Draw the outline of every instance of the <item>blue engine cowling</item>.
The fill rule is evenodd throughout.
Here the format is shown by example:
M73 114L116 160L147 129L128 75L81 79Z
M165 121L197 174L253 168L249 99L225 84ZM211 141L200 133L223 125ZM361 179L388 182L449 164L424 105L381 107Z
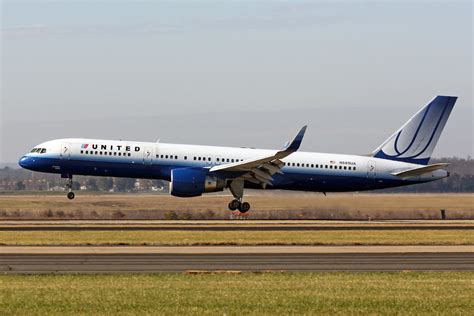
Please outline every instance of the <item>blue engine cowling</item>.
M225 184L225 180L212 176L208 175L206 171L201 168L179 168L171 170L171 176L170 191L171 195L179 197L190 197L201 196L203 193L223 191Z

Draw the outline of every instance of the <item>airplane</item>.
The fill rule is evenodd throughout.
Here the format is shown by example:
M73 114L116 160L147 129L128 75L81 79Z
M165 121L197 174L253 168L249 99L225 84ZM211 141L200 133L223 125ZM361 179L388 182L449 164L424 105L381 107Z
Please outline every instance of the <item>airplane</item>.
M339 154L298 152L307 127L303 126L294 139L279 150L189 145L162 143L73 138L51 140L36 146L19 160L19 166L34 171L60 174L66 180L67 197L71 200L75 197L72 187L73 175L107 176L165 180L170 182L170 194L177 197L196 197L206 193L217 192L229 189L234 198L228 204L229 210L244 213L250 210L250 204L243 200L245 188L323 192L342 192L372 190L429 182L447 177L449 173L444 169L448 163L429 164L430 159L439 138L457 99L453 96L437 96L422 108L400 128L370 154L364 156Z

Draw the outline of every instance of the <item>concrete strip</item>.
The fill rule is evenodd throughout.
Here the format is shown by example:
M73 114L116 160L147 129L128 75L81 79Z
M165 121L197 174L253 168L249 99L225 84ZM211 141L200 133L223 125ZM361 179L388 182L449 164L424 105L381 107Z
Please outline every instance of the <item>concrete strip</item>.
M313 254L361 253L474 253L474 246L470 245L460 245L456 246L181 246L176 247L168 246L163 247L151 246L79 246L4 246L0 247L0 254L284 254Z
M347 271L355 272L373 271L474 271L474 253L345 253L316 253L294 254L287 253L275 254L248 254L228 253L226 254L58 254L10 254L0 255L0 273L135 273L159 273L201 271L255 271L300 272Z
M188 220L100 220L0 220L0 225L6 226L15 225L105 225L185 225L228 225L232 226L259 225L319 225L323 226L340 225L399 225L403 226L416 225L459 225L474 226L474 220L397 220L363 221L318 220Z

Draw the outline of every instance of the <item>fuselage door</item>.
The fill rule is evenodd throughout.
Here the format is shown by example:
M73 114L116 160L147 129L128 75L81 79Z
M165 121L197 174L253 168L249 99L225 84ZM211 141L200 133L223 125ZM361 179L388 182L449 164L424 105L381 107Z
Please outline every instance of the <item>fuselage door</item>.
M151 147L145 147L144 152L144 154L143 161L145 165L152 165L153 153L153 148Z
M61 147L60 158L61 159L65 159L69 160L70 158L70 150L71 146L70 143L63 143Z
M376 175L376 161L373 159L369 159L368 163L367 176L368 179L375 179Z

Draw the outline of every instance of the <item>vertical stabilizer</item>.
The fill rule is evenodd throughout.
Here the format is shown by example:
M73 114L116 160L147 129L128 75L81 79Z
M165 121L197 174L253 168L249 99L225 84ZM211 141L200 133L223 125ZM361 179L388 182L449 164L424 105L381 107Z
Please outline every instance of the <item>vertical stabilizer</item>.
M374 157L418 164L427 165L429 161L439 138L458 97L448 96L437 96L413 116L407 122L376 149L372 154Z

